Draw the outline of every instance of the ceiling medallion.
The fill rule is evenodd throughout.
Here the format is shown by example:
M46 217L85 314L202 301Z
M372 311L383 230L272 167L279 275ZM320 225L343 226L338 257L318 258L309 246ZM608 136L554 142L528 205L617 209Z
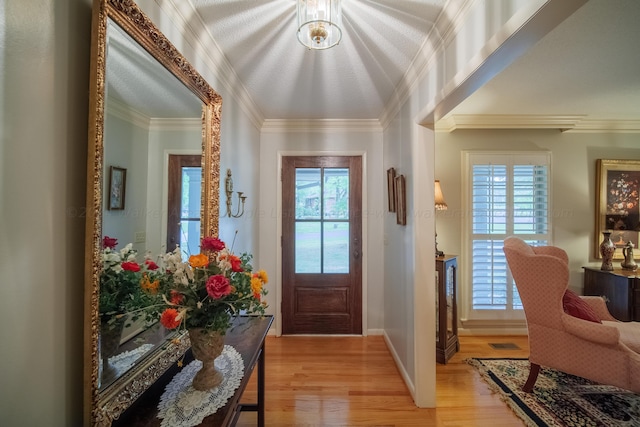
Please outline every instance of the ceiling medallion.
M309 49L316 50L321 50L330 48L336 45L340 42L342 36L341 23L342 25L341 6L341 0L297 0L297 7L298 27L297 36L299 41Z

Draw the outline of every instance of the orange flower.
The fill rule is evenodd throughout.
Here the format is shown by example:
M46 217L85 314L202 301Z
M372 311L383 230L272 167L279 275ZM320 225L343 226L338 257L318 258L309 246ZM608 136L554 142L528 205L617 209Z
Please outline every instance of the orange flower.
M153 295L157 294L159 286L159 280L154 280L156 281L151 282L147 274L145 272L140 282L141 288L145 291Z
M204 254L200 254L196 255L191 255L189 258L189 264L194 268L202 268L207 266L209 262L208 256Z
M265 284L269 283L268 282L268 276L266 271L261 269L256 273L256 274L259 279Z
M262 281L257 275L253 275L255 276L251 278L251 289L255 298L260 300L260 293L262 289Z
M180 325L181 321L178 310L171 308L167 308L162 314L160 319L160 323L168 329L174 329Z

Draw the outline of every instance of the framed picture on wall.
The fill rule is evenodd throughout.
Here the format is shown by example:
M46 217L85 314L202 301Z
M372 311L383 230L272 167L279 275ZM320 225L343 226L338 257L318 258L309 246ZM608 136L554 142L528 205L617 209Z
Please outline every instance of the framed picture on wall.
M396 173L394 168L387 169L388 200L388 212L396 212L396 200L395 181Z
M406 225L406 184L404 175L395 176L396 205L397 224Z
M621 248L631 241L637 249L640 239L640 205L639 201L640 185L640 160L612 160L598 159L596 163L597 188L596 199L596 226L594 243L595 257L601 258L599 246L603 239L603 231L607 230L611 231L611 239L615 245L614 259L624 259ZM637 258L640 251L636 251L633 255Z
M109 170L109 184L108 188L109 192L108 205L108 210L123 210L125 207L126 174L126 168L111 166Z

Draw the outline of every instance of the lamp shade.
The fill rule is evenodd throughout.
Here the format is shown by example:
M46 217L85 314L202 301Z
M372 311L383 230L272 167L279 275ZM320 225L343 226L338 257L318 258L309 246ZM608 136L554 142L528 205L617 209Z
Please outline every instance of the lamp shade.
M435 191L434 195L435 203L435 209L438 210L445 210L447 209L447 205L444 199L444 198L439 180L435 180Z
M305 46L310 49L318 50L327 49L336 45L340 42L342 35L341 24L341 0L297 0L297 7L298 27L297 36L299 41Z

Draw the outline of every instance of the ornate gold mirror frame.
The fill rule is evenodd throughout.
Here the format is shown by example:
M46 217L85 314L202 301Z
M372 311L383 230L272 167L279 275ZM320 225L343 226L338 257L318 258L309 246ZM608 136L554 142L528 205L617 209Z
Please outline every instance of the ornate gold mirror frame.
M94 0L92 31L87 187L85 287L85 314L84 425L109 425L117 418L189 348L187 334L178 335L162 344L146 357L112 384L101 391L98 386L99 364L99 333L100 325L98 308L100 275L102 268L102 223L104 167L103 161L104 151L105 100L108 23L109 19L120 27L202 101L202 179L201 236L217 236L219 208L220 120L222 99L132 0Z

